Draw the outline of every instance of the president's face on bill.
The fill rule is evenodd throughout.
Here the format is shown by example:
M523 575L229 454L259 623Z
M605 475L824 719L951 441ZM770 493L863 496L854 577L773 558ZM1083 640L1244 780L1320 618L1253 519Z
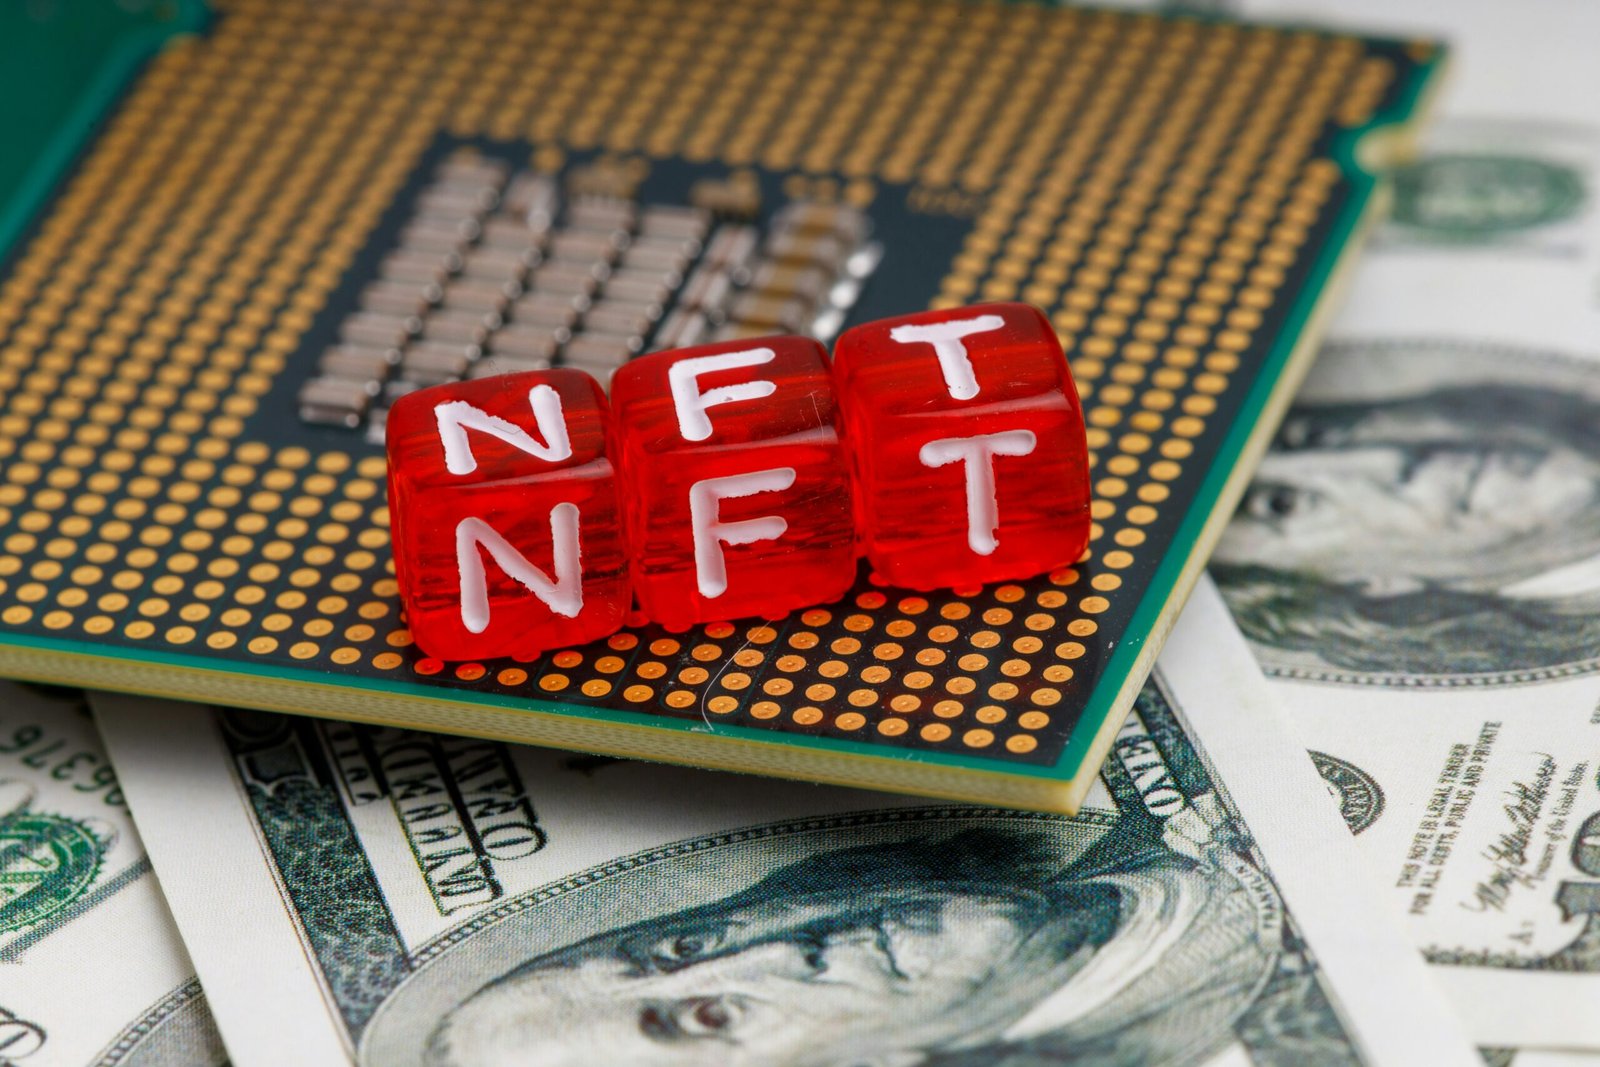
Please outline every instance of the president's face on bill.
M1364 583L1376 593L1428 584L1491 591L1511 581L1600 552L1600 457L1581 450L1538 423L1464 420L1444 401L1426 398L1353 410L1345 406L1302 407L1290 415L1218 550L1218 560L1312 574L1334 583Z
M503 1067L518 1065L676 1064L680 1063L911 1066L924 1060L923 1050L991 1040L1019 1015L1070 978L1116 929L1118 906L1114 890L1086 886L1077 906L1042 928L1040 903L988 891L894 891L868 886L858 896L842 891L815 893L709 912L689 912L597 938L528 964L484 988L455 1010L436 1034L431 1052L434 1063Z

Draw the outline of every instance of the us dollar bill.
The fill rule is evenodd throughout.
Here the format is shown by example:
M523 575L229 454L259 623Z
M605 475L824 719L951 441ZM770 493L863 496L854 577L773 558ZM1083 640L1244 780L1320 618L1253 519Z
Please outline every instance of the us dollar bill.
M1371 859L1480 1040L1493 1044L1600 1047L1600 841L1600 358L1579 346L1452 335L1443 310L1430 328L1365 334L1354 302L1343 329L1324 351L1214 558L1212 568L1304 743L1315 752Z
M977 808L550 752L467 739L111 696L95 698L100 722L236 1062L393 1065L627 1063L952 1065L957 1064L1464 1064L1478 1062L1415 954L1374 896L1308 759L1280 732L1256 670L1213 589L1201 589L1119 738L1089 805L1075 818Z
M223 1048L190 963L160 893L111 764L93 727L83 692L0 682L0 1063L9 1067L207 1067L225 1062Z
M1511 21L1495 6L1468 2L1407 12L1455 39L1457 76L1440 124L1395 176L1395 217L1379 230L1321 355L1213 561L1213 571L1287 710L1419 946L1482 1045L1600 1050L1600 622L1600 138L1592 105L1600 74L1582 40L1600 36L1600 10L1580 5L1530 4ZM1345 15L1381 26L1392 16L1361 0Z

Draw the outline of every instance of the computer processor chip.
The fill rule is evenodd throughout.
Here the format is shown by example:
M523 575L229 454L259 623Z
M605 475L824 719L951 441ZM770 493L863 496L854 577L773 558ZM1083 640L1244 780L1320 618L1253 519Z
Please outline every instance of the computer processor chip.
M577 749L1068 812L1076 808L1308 359L1317 318L1383 187L1355 151L1411 126L1444 61L1438 46L1191 17L1016 4L655 0L357 4L231 0L210 13L182 6L178 33L102 105L105 120L10 251L0 285L0 672L23 677L528 741ZM738 620L677 632L639 624L603 642L522 661L442 663L417 652L402 619L389 554L381 430L389 402L413 388L504 371L570 364L605 377L636 353L724 338L797 331L825 339L864 319L988 300L1025 300L1045 309L1065 346L1086 407L1095 497L1091 549L1079 564L1033 580L926 596L861 579L846 600L776 619Z

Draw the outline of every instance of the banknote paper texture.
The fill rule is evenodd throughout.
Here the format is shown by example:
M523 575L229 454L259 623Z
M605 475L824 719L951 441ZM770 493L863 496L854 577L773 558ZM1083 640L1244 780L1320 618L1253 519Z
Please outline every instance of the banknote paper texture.
M1306 756L1278 734L1257 673L1212 589L1204 588L1169 647L1164 669L1122 731L1092 803L1076 818L960 807L412 733L108 696L97 703L102 724L237 1063L496 1064L536 1047L543 1063L1011 1064L1076 1061L1130 1064L1473 1063L1475 1059L1396 928L1359 877L1350 844Z
M1378 231L1320 357L1213 561L1213 573L1390 897L1480 1045L1600 1050L1600 508L1600 130L1593 104L1600 85L1591 44L1600 37L1600 11L1587 4L1526 4L1512 20L1495 4L1450 4L1409 11L1407 17L1454 28L1456 80L1418 160L1397 172L1395 218ZM1340 15L1381 26L1394 17L1386 5L1357 3ZM1249 14L1288 11L1291 5L1254 2Z
M222 1046L135 829L113 770L96 733L82 692L0 682L0 1064L22 1067L209 1067L223 1062Z

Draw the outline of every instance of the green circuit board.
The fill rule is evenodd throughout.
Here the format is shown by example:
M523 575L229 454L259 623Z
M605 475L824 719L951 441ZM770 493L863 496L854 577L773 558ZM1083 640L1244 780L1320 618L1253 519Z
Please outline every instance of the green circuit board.
M1199 18L1029 5L782 0L769 5L631 0L607 6L499 2L369 5L234 0L211 11L171 4L110 50L53 152L3 207L20 225L0 274L0 672L22 677L543 743L567 748L1055 810L1076 808L1309 359L1318 318L1383 189L1355 149L1403 140L1444 62L1438 46ZM605 375L638 353L725 338L795 331L826 340L862 320L994 299L1043 307L1064 344L1085 404L1094 481L1092 546L1080 564L1031 581L916 595L862 575L847 599L779 619L726 621L678 633L647 625L526 661L442 663L415 650L400 609L389 553L382 433L387 406L411 388L557 364Z

